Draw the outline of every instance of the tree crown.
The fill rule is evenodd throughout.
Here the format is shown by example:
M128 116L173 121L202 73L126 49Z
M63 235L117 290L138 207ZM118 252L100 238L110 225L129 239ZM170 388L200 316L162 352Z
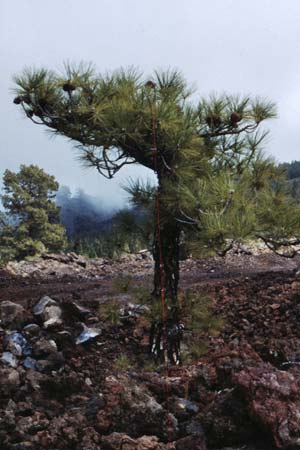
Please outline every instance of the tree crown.
M242 165L249 160L263 142L265 132L257 132L261 121L275 116L275 108L271 102L256 98L221 95L195 101L194 93L182 75L176 71L155 72L149 79L144 77L134 69L121 69L110 74L98 75L92 68L81 64L77 67L66 66L64 75L60 75L44 69L37 70L27 69L21 76L15 77L18 95L13 102L21 105L25 113L33 122L50 128L54 133L62 135L76 142L80 157L86 165L96 167L101 174L110 178L126 164L139 163L153 170L174 171L182 162L183 157L188 154L189 168L192 158L200 171L206 160L214 161L215 165ZM155 167L153 155L153 132L158 150L158 167Z
M48 174L42 169L34 165L27 166L22 164L19 172L14 172L6 170L3 177L4 193L1 197L3 205L6 210L9 221L2 221L2 227L0 239L0 247L1 253L7 253L7 248L11 247L10 258L14 257L19 258L30 255L34 255L43 251L57 251L62 249L65 245L65 228L60 224L59 209L53 200L57 191L59 186L54 177Z

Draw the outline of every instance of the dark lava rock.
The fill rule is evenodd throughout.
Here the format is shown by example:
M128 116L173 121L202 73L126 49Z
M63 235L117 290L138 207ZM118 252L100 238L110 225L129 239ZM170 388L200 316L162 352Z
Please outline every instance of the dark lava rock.
M38 336L41 330L39 325L34 323L29 323L31 324L26 325L23 329L24 334L29 337Z
M207 445L206 447L205 439L203 434L198 434L200 435L195 434L197 435L193 435L182 438L177 441L175 445L175 449L178 450L185 450L189 449L198 450L207 450Z
M29 319L29 315L22 306L16 303L9 301L3 301L0 305L0 318L1 322L0 322L2 326L9 327L13 326L14 328L18 328L22 326Z
M83 320L87 318L92 315L91 311L88 309L76 303L77 302L69 301L71 302L66 302L62 304L64 315L66 318L66 320Z
M43 359L37 361L35 366L39 371L43 372L47 372L56 371L60 369L64 366L65 360L62 353L61 352L57 352L55 353L51 353L48 357L48 358L43 360Z
M0 381L1 379L0 387L0 391L3 395L8 396L6 395L15 391L20 387L21 381L19 371L13 368L0 368Z
M258 434L259 431L250 416L246 404L236 394L234 388L230 389L226 389L217 394L213 402L206 406L200 413L198 417L205 431L208 445L213 448L217 448L224 444L230 446L238 445L241 442L248 442L254 434Z
M57 302L48 296L43 296L38 303L34 306L33 311L33 312L36 316L40 316L44 314L45 308L50 306L53 305L57 305Z
M44 337L42 337L37 341L33 343L33 353L36 357L40 357L47 356L54 353L57 353L57 346L54 340L51 339L49 340Z
M97 417L99 430L105 434L110 431L125 432L134 437L138 437L144 435L156 435L159 439L166 440L171 437L173 441L177 433L177 421L173 415L168 418L167 411L152 397L147 389L143 386L136 384L125 375L120 375L117 377L112 376L106 377L103 389L104 399L106 403L106 408L99 411ZM171 422L171 427L167 426Z
M277 448L288 449L300 449L300 372L295 370L294 373L279 370L275 368L270 364L264 363L257 367L246 368L239 373L235 375L233 380L242 393L247 403L249 413L270 433L273 438Z

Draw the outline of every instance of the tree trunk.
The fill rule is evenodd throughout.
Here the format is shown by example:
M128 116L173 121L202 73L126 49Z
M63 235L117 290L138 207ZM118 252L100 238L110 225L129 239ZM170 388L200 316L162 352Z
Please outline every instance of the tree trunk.
M180 361L180 345L183 327L180 323L180 314L178 302L179 262L179 245L181 229L175 217L167 212L164 206L163 189L160 183L157 192L154 244L153 254L155 262L153 300L159 302L165 302L165 308L160 317L155 318L152 323L150 339L151 352L163 361L167 360L172 363L178 364Z

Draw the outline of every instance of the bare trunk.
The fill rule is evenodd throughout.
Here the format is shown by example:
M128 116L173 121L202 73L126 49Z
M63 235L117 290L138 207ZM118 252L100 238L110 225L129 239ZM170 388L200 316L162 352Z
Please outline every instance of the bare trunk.
M165 300L165 317L158 318L152 323L150 340L151 352L163 361L167 359L169 362L178 364L180 361L180 343L182 336L182 326L180 323L180 318L178 300L179 266L179 254L180 228L176 218L164 213L163 194L161 185L158 189L159 199L157 203L157 220L155 232L153 253L155 265L154 276L154 287L153 294L154 300L161 301L162 297L162 289Z

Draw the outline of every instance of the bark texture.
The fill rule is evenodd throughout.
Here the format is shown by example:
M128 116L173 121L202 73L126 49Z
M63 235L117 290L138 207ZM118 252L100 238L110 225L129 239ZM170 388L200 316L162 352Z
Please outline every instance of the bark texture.
M168 206L165 203L162 179L162 174L159 175L159 184L156 196L156 225L154 239L154 246L153 253L155 265L154 276L154 288L153 293L154 301L161 301L163 295L165 302L165 310L161 317L156 318L152 324L150 340L151 352L158 356L162 360L178 364L180 361L180 343L182 336L182 326L180 322L178 299L179 267L179 247L181 230L175 216L166 211Z

